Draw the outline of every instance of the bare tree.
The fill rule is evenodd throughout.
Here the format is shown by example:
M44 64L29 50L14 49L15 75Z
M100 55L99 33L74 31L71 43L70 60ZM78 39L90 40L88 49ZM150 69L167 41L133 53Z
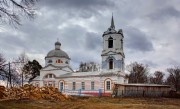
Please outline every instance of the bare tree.
M85 72L98 71L100 69L98 64L94 62L83 62L85 63L81 62L79 66L79 72Z
M168 68L167 70L169 74L169 75L166 81L167 84L174 86L174 88L177 90L175 91L180 90L180 67L175 67L173 68Z
M24 65L28 63L29 59L25 52L24 52L19 55L21 56L17 56L19 57L14 61L18 63L15 63L16 69L16 70L20 76L21 80L21 84L23 87L24 78L25 78L23 70Z
M14 26L19 25L21 25L21 17L26 16L28 18L33 19L35 15L35 5L38 0L0 0L0 20L2 24L5 23L7 23Z
M144 65L140 63L134 62L128 65L127 66L127 70L131 73L128 75L129 81L129 83L147 83L148 81L148 75L149 69L147 65Z
M6 77L4 70L5 72L5 66L6 60L4 56L2 56L4 55L0 53L0 75L4 80Z
M164 75L163 72L159 71L155 71L154 75L150 77L150 83L157 84L163 84L164 83L163 79Z
M10 70L10 73L8 72L8 78L10 79L8 81L11 88L12 86L19 86L21 82L21 75L18 73L15 63L10 63L10 68L8 68ZM7 71L8 71L8 70Z

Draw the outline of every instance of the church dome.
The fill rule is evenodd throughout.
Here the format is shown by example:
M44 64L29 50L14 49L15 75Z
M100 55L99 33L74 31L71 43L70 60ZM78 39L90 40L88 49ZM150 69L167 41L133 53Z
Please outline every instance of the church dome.
M53 57L57 57L70 59L67 53L60 49L61 44L58 40L55 44L55 50L53 50L49 51L46 57L46 58Z
M62 44L58 41L54 44L56 45L60 45Z
M61 50L50 50L52 51L48 52L47 57L58 57L65 58L69 59L69 57L66 52L65 52Z

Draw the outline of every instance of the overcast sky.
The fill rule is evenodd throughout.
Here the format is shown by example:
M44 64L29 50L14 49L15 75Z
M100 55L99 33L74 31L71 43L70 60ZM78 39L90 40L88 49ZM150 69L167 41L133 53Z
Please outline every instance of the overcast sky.
M124 43L125 61L126 65L135 61L149 65L151 72L156 70L165 71L166 68L180 65L180 0L41 0L36 7L38 7L36 19L32 21L24 19L22 23L23 25L16 29L6 26L2 26L0 32L0 52L4 54L8 60L12 60L25 51L29 58L38 60L43 67L44 65L44 59L48 52L54 48L54 44L58 38L62 45L61 49L67 52L71 59L71 65L73 69L77 69L80 62L94 61L101 64L102 38L103 32L107 30L110 25L111 18L113 12L116 30L123 29L124 35Z

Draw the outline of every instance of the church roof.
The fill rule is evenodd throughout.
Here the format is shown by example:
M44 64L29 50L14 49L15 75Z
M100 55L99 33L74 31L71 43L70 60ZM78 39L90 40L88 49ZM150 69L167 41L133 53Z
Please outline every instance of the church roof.
M114 76L112 75L119 76L125 76L121 74L123 73L119 72L105 72L97 71L95 72L80 72L68 73L63 75L59 75L59 78L69 78L74 77L72 78L77 77L92 77L107 76Z
M74 72L72 68L68 65L64 66L57 66L50 64L46 66L41 69L42 70L47 71L47 69L45 68L52 67L54 68L50 70L61 70L65 68L69 68L70 70L70 72ZM69 72L68 70L67 72Z

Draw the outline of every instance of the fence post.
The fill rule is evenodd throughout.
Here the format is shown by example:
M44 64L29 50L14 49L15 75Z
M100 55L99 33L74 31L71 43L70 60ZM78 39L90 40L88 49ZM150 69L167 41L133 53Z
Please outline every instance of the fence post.
M101 97L102 96L102 92L100 88L99 91L98 96Z
M81 89L79 89L78 94L80 97L81 95Z
M145 91L143 89L143 98L145 95Z

